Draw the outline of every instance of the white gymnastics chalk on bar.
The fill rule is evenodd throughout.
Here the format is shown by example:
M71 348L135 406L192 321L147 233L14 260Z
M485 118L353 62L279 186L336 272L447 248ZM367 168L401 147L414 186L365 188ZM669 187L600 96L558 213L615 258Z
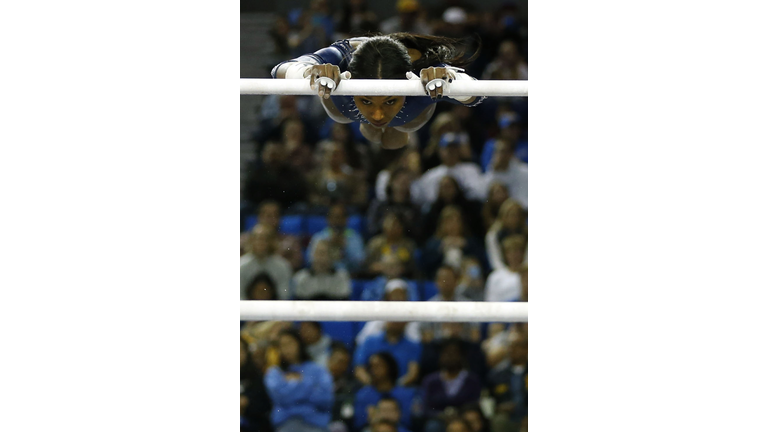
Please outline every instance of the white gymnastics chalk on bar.
M426 96L424 87L420 80L351 79L341 81L338 87L332 94L342 96ZM444 88L443 93L444 97L453 96L498 96L506 97L515 96L528 97L528 80L455 80ZM240 78L240 95L317 95L317 91L310 88L308 79L262 79Z
M399 302L373 301L266 301L240 300L240 320L247 321L277 320L282 321L360 321L443 322L528 322L528 302L427 302L405 301Z

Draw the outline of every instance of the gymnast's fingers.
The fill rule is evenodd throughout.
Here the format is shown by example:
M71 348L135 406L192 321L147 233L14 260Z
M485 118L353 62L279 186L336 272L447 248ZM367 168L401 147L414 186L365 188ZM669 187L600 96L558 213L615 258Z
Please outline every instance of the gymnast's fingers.
M421 74L422 82L425 87L428 96L430 96L434 100L437 96L437 87L435 83L429 83L434 79L435 75L433 66L428 68L422 69Z

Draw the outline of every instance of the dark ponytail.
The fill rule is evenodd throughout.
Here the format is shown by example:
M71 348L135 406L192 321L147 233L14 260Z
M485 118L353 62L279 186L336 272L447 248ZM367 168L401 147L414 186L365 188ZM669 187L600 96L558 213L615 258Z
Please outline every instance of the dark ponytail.
M465 58L467 52L460 40L437 36L419 35L404 33L394 33L389 35L381 35L372 37L357 47L349 64L349 70L353 78L364 79L405 79L405 74L410 71L417 74L421 69L443 63L453 66L465 66L476 59L480 51L480 43L477 39L478 47L469 58ZM419 51L422 55L419 59L412 63L406 49L414 49Z
M422 53L422 57L413 63L413 69L417 72L424 68L442 63L448 64L452 66L466 66L476 59L480 53L481 43L479 37L474 37L472 40L477 46L470 56L466 57L468 53L467 48L468 43L459 39L455 39L438 36L424 35L405 33L394 33L389 36L405 45L406 48L415 49Z

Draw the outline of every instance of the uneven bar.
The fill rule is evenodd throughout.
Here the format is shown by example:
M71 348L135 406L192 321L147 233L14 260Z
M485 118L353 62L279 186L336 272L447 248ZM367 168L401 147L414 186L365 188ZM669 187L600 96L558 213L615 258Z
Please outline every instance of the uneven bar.
M332 95L351 96L425 96L424 85L418 80L352 79L342 81ZM463 81L449 83L444 91L444 96L465 96L528 97L528 80L489 80ZM289 95L317 95L316 91L311 88L307 79L252 79L240 78L240 95L268 95L272 94Z
M528 322L528 302L415 302L411 301L399 302L375 301L264 301L240 300L240 320L247 321L278 320L285 321L377 321L466 322Z

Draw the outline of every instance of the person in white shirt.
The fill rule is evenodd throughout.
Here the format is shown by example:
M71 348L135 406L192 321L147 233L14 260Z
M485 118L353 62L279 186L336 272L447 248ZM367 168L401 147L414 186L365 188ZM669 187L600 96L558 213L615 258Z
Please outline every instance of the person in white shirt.
M481 336L479 323L451 323L429 322L423 322L419 324L422 337L422 342L426 343L435 340L440 340L452 337L458 337L462 339L474 342L479 342ZM439 292L427 301L453 301L462 302L471 301L470 299L458 293L457 290L459 279L459 273L457 269L448 265L442 265L437 271L435 278L435 283Z
M276 284L276 294L278 300L286 300L290 298L290 283L293 272L291 265L286 259L277 254L277 234L272 227L260 224L253 227L249 243L248 252L240 258L240 274L241 300L247 299L247 290L256 276L261 273L267 273Z
M528 199L528 165L519 160L514 157L514 149L513 145L509 140L499 139L495 141L494 149L494 153L487 171L484 176L486 195L491 185L494 181L501 181L508 189L510 197L521 204L523 209L527 209Z
M349 273L344 268L335 268L331 256L330 240L323 239L316 242L313 252L311 267L297 271L293 278L293 294L296 300L347 300L351 293L351 282Z
M502 240L502 248L505 260L505 266L497 269L492 272L487 279L485 290L485 301L496 302L520 301L523 289L523 280L520 272L526 248L526 241L524 236L520 235L513 235Z
M388 281L385 287L385 295L382 301L408 301L408 285L406 281L402 279L393 279ZM370 321L365 324L356 337L356 342L358 346L362 345L366 339L370 336L381 334L385 329L385 321ZM418 322L411 322L406 325L405 332L405 337L410 340L417 343L421 341L421 336Z
M413 197L419 205L430 204L436 200L438 195L440 182L442 178L449 175L457 180L468 199L483 200L486 192L486 184L479 166L471 162L461 162L460 146L461 142L461 134L447 133L440 138L440 156L442 164L427 171L413 185L418 191Z
M500 246L501 241L505 238L511 235L524 235L527 239L527 229L524 212L520 204L510 198L505 201L499 210L496 221L492 224L487 233L485 239L486 252L491 268L495 270L505 267L505 263Z

